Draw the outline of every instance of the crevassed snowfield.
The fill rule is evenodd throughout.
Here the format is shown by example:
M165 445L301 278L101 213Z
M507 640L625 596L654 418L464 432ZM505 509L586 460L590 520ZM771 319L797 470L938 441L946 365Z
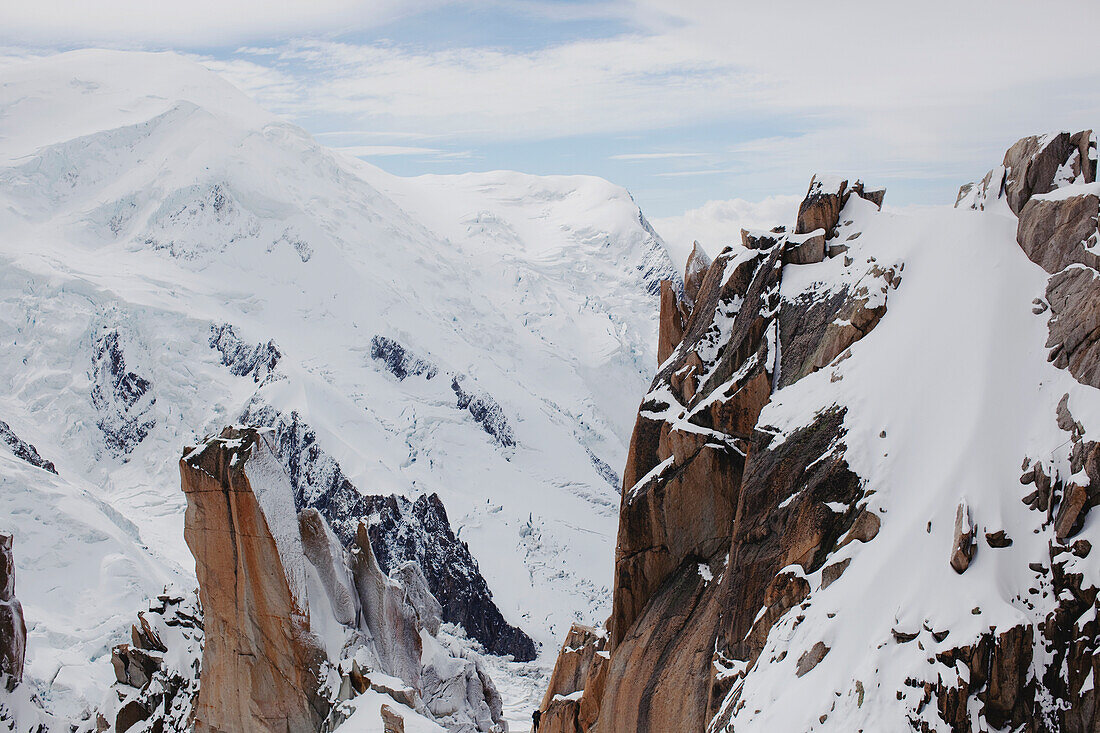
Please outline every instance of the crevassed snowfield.
M95 702L111 680L110 647L126 639L136 612L166 585L194 588L193 561L183 541L183 510L177 463L184 445L235 420L255 393L282 412L298 411L358 489L369 493L440 494L456 533L469 544L504 616L544 645L539 663L500 666L496 678L517 721L528 717L538 684L570 622L606 617L619 498L617 480L599 462L620 470L637 402L655 367L657 281L676 276L662 244L625 190L590 177L536 177L504 172L404 179L320 146L300 129L268 114L215 74L177 56L83 51L4 69L0 84L0 418L58 468L58 477L0 453L0 518L15 536L18 591L29 625L27 676L54 714L69 718ZM515 446L502 445L456 404L448 379L400 381L370 354L375 335L389 337L498 402L514 434ZM209 341L211 325L230 324L246 345L274 341L282 354L276 379L261 383L230 373ZM131 406L91 398L105 376L94 361L105 335L116 332L125 372L148 382L148 390ZM106 432L133 429L148 428L128 454L107 445Z

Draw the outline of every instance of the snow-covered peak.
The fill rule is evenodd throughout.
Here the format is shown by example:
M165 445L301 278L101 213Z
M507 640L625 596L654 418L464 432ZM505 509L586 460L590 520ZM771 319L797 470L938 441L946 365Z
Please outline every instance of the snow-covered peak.
M93 498L148 564L84 572L72 579L74 597L120 582L128 592L100 594L97 637L67 641L85 670L98 669L112 632L125 632L136 610L132 595L159 593L167 577L190 583L194 564L182 540L183 499L176 465L180 447L239 419L246 409L294 418L336 471L300 479L321 491L336 474L366 494L439 495L457 538L467 543L506 621L547 645L574 620L577 608L590 618L607 615L620 467L638 397L653 373L659 280L680 280L661 242L625 189L591 177L540 177L504 172L402 179L320 145L302 130L265 112L212 72L178 55L80 51L6 70L0 94L0 334L7 346L0 354L0 419L58 469L57 492ZM59 600L36 595L32 582L23 602L32 626L28 666L46 697L79 708L87 687L50 690L49 681L69 653L53 645L64 619L42 613ZM24 543L18 521L11 528L29 566L54 567L48 542ZM31 503L36 484L13 476L13 501ZM69 534L60 518L41 517L40 536ZM395 370L394 363L427 365L423 369ZM80 536L66 540L79 554Z
M90 49L76 51L6 67L0 89L0 159L15 160L47 145L149 120L175 107L191 105L243 127L260 127L277 119L220 76L191 60L174 53L144 53Z

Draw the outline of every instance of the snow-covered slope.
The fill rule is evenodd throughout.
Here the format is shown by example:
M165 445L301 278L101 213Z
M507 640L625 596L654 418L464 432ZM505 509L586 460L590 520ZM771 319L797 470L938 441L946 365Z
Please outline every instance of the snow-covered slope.
M676 276L661 243L626 192L599 179L494 173L403 180L317 145L305 132L266 113L216 75L177 56L83 51L6 69L0 95L0 416L13 433L56 466L57 476L0 454L4 529L12 531L28 626L28 681L61 717L76 715L88 700L88 688L111 676L106 658L145 601L168 584L193 588L194 563L181 537L184 505L177 466L180 449L261 405L306 423L323 453L364 494L440 495L456 535L467 543L506 620L550 647L576 617L607 612L619 478L631 416L654 368L658 280Z

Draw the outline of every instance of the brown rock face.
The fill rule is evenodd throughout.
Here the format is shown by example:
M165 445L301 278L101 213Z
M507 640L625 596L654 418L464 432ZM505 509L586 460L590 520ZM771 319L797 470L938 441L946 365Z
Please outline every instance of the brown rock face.
M721 599L725 586L707 581L699 571L699 558L687 558L658 590L611 654L602 691L586 689L582 704L599 694L598 718L587 730L609 733L621 731L701 731L706 729L715 639L720 627L722 606Z
M826 252L826 232L814 230L807 235L793 235L788 238L788 244L784 251L783 258L784 264L811 264L824 261Z
M383 723L384 733L405 733L404 720L402 716L395 711L388 705L382 705L380 709L380 714Z
M1046 297L1050 306L1051 316L1048 322L1048 334L1047 347L1051 349L1048 359L1061 368L1066 368L1079 382L1100 389L1100 273L1093 269L1081 267L1070 267L1052 276L1048 282Z
M811 181L808 192L798 211L795 234L806 234L818 229L824 230L826 239L831 238L839 221L839 215L850 194L847 180L836 178L828 178L815 175Z
M873 297L887 292L898 285L900 278L893 268L884 269L872 266L856 287L845 287L829 293L802 294L779 310L781 352L780 387L785 387L828 365L853 344L872 330L886 313L886 299L880 298L872 305Z
M1033 629L1029 626L1015 626L1000 634L990 633L982 634L976 643L956 648L936 655L936 660L953 668L958 663L965 664L969 672L968 681L961 681L957 688L942 684L926 686L925 701L930 701L934 694L940 717L951 726L951 730L973 731L970 713L970 697L976 698L983 714L990 725L999 730L1004 729L1035 731L1049 730L1044 726L1036 728L1035 682L1028 679L1033 647Z
M543 711L538 731L542 733L581 733L582 729L579 722L579 716L580 704L578 700L573 698L558 698L551 701Z
M555 696L567 696L579 690L584 690L589 671L598 652L604 651L607 640L606 635L589 626L573 623L565 639L542 701L541 709L545 709Z
M669 281L663 280L660 287L660 308L658 350L658 364L663 364L681 342L683 337L683 321L676 293Z
M830 650L823 642L818 641L808 650L802 654L799 658L796 669L796 676L801 677L808 673L818 665L824 658Z
M603 686L606 676L607 651L605 651L607 636L593 628L573 623L563 645L540 706L543 713L539 730L543 733L574 733L585 730L592 726L598 716ZM580 691L585 693L583 697L579 697Z
M756 230L741 229L741 233L742 245L748 249L770 249L781 241L786 235L786 229L782 225L767 232Z
M845 181L827 184L816 176L800 211L798 231L742 231L743 249L726 248L705 270L689 268L691 308L684 318L670 285L663 293L661 368L639 409L625 469L616 555L614 597L606 652L574 628L565 644L544 701L542 728L550 733L703 731L720 708L729 713L728 696L755 662L774 623L808 596L811 584L788 567L799 564L808 576L822 568L845 536L869 542L878 530L878 517L861 506L865 488L843 460L843 411L822 411L811 424L779 441L756 423L773 390L825 366L874 327L885 311L885 290L898 284L896 273L872 266L855 291L820 300L783 300L779 292L785 267L823 261L826 235L839 227L840 213L849 194ZM827 574L833 582L852 560L847 556ZM866 192L860 184L856 193L879 205L883 192ZM848 330L837 331L836 321L845 321Z
M1022 138L1007 151L1002 166L987 173L981 182L966 184L960 188L955 207L965 204L974 209L984 210L989 202L1003 197L1013 213L1020 215L1032 196L1049 192L1066 183L1074 182L1093 183L1096 179L1095 146L1092 141L1092 130L1085 130L1072 134L1064 132L1053 135L1034 136Z
M279 546L297 536L297 517L267 516L262 506L263 492L276 490L273 486L254 485L252 478L275 478L263 469L278 465L270 455L265 462L263 438L254 430L227 428L219 438L198 449L187 450L180 462L182 486L188 502L185 520L185 539L195 557L204 615L205 636L199 693L194 709L196 731L268 731L280 733L318 730L328 711L328 703L319 695L320 669L326 655L310 630L308 610L304 605L296 569L285 564L289 559Z
M1033 198L1028 201L1020 212L1016 239L1028 257L1053 275L1071 264L1082 264L1095 269L1100 265L1100 258L1085 249L1085 245L1094 245L1097 241L1097 219L1100 200L1096 195L1089 194L1069 197L1057 200Z
M1076 173L1081 174L1081 141L1085 141L1084 158L1087 162L1087 147L1088 131L1074 135L1064 132L1051 136L1033 136L1021 139L1006 152L1004 163L1007 172L1004 185L1006 198L1013 212L1019 214L1032 195L1047 193L1054 189L1056 183L1055 178L1060 167L1067 162L1076 167Z
M684 281L685 297L689 305L693 304L707 271L712 263L711 259L701 247L698 242L694 242L693 247L686 264Z
M27 632L21 605L15 595L15 567L13 551L13 535L0 533L0 676L6 676L9 691L22 680L25 654Z
M857 180L852 187L852 192L862 198L875 204L880 210L884 200L886 190L883 188L871 190L866 188L862 181Z

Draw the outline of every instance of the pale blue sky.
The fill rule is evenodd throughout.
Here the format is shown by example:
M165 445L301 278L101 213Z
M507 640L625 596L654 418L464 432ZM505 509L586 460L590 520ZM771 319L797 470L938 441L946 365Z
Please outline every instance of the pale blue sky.
M587 172L627 186L650 217L672 217L711 201L801 194L816 169L859 177L888 188L888 202L898 205L951 202L959 184L993 166L1006 146L1025 133L1088 126L1100 120L1100 63L1088 39L1100 23L1100 2L1053 0L1042 6L1018 0L929 0L917 4L859 0L744 2L617 0L586 3L531 0L417 0L277 2L254 0L195 0L188 2L41 0L0 6L0 43L13 55L92 46L174 50L195 56L274 110L300 124L328 145L347 148L399 175L507 168L542 174Z

